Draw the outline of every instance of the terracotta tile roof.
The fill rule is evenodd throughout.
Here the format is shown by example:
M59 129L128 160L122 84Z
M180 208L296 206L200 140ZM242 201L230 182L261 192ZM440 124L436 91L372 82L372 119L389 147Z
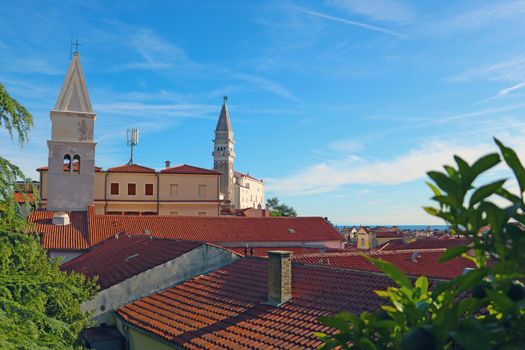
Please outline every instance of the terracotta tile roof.
M390 280L382 275L368 272L337 269L320 266L292 264L292 299L279 307L266 305L267 295L267 259L251 257L241 259L208 275L196 277L178 285L121 307L116 312L125 322L154 334L187 349L315 349L322 344L313 333L318 331L331 333L335 330L319 323L318 318L345 310L358 313L377 309L383 300L376 295L372 290L383 289L391 285Z
M442 249L460 245L465 245L469 242L465 239L461 239L455 238L443 239L423 238L409 243L405 243L402 241L394 241L388 242L377 248L379 250L383 251L400 250L400 249L407 250L437 249Z
M318 247L290 246L258 247L243 246L241 247L230 247L224 248L233 251L243 256L252 256L252 247L253 249L253 256L263 257L267 257L269 251L279 250L286 251L291 251L294 256L306 254L311 254L327 252L345 252L356 251L358 248L354 247L347 249L322 248ZM245 254L245 249L247 249L247 254Z
M254 180L259 182L263 182L263 180L262 179L258 179L248 174L246 174L236 171L234 171L234 176L237 177L247 177Z
M176 174L191 174L212 175L221 175L221 173L214 170L207 169L193 166L185 164L177 166L176 166L164 169L160 171L161 173Z
M426 250L418 252L413 250L407 251L396 251L374 252L368 254L375 258L379 258L392 263L407 274L414 276L424 275L430 277L442 279L451 279L461 275L465 268L475 268L475 264L471 261L465 258L461 257L456 258L443 263L438 263L439 257L444 253L445 249L436 249L432 250ZM366 260L362 253L351 253L306 254L294 257L294 261L300 261L305 263L327 265L334 267L346 268L371 271L379 271L376 267ZM417 254L416 262L412 261L413 254Z
M241 245L252 242L295 242L334 241L343 242L343 239L330 224L320 217L281 217L277 218L267 217L250 218L242 217L206 217L172 216L133 216L111 215L94 215L94 207L90 205L86 221L86 213L80 214L73 213L71 217L71 225L61 227L52 225L51 220L53 213L45 211L37 211L29 217L29 221L35 223L35 230L43 236L44 248L59 250L83 250L89 247L123 232L134 235L144 235L145 230L149 230L153 237L214 243L235 242Z
M266 217L270 216L270 211L265 209L246 208L244 209L235 209L235 214L236 216L249 217Z
M387 231L372 231L372 233L375 233L377 239L378 238L402 238L403 236L398 233L399 232Z
M24 193L16 192L14 194L14 198L17 203L25 203ZM26 193L27 199L30 203L34 201L33 193Z
M158 239L152 239L142 236L133 236L121 235L118 239L114 238L107 240L91 251L65 263L61 266L61 270L70 272L75 271L83 274L89 277L99 276L98 282L102 290L105 289L140 273L162 264L182 255L202 245L203 243L182 241Z
M240 217L201 217L179 216L126 216L94 215L89 217L91 230L90 235L93 244L106 239L120 232L132 234L143 234L145 229L150 231L153 237L210 242L210 243L237 242L244 244L244 242L286 242L327 241L342 241L341 236L324 219L317 217L289 217L285 218L259 217L254 218Z
M150 168L146 167L136 164L128 164L120 166L114 167L107 169L107 172L128 173L156 173L155 169Z
M70 220L71 224L63 226L52 225L53 212L37 210L29 215L28 219L33 225L33 230L41 234L41 242L44 249L67 250L84 250L90 247L88 232L88 219L87 212L69 212Z
M41 171L48 171L48 167L47 166L43 166L36 169L36 170L40 172ZM73 167L73 169L74 171L78 171L78 165L74 164ZM100 167L95 167L95 172L100 172L102 168ZM70 168L66 165L64 165L64 171L66 171Z

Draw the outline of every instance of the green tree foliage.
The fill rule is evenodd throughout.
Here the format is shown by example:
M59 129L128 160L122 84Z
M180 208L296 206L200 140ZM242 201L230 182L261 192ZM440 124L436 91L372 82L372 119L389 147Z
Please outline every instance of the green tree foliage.
M17 185L16 180L25 178L20 169L5 159L0 157L0 349L62 349L73 348L80 332L89 323L90 315L80 310L80 304L93 296L98 288L94 280L88 280L81 274L67 274L59 270L59 260L50 259L42 248L36 235L29 234L31 227L21 214L20 208L16 202L13 195ZM25 108L9 96L3 85L0 83L0 126L5 127L11 136L16 135L21 145L26 142L32 122L31 116Z
M56 349L73 348L79 333L88 325L89 315L80 309L80 304L93 296L98 288L94 280L86 280L85 275L73 273L69 275L59 270L59 261L55 259L49 259L39 243L38 237L28 234L0 232L0 349Z
M14 229L19 230L23 229L26 224L25 219L16 214L20 211L19 205L14 199L13 194L17 186L16 179L25 179L25 177L19 168L0 155L0 229ZM18 139L20 145L23 145L27 140L29 131L33 123L31 114L17 101L11 97L9 95L3 84L0 83L0 126L6 129L12 139L14 134Z
M271 215L276 217L283 216L296 217L297 213L294 208L283 203L280 203L278 197L268 198L266 204L266 208L271 211Z
M442 218L450 225L453 232L467 238L470 242L467 246L451 247L439 259L445 261L461 255L474 261L477 268L450 281L441 283L430 288L426 277L421 276L415 282L394 266L382 260L368 259L394 281L398 286L375 292L387 301L376 313L363 312L360 316L345 312L322 320L325 324L336 328L339 332L330 335L318 334L324 341L323 350L338 347L345 349L460 349L471 350L508 349L525 349L525 290L522 283L525 279L525 205L523 195L525 188L525 169L513 150L496 140L500 152L484 156L471 165L455 155L456 166L445 166L443 171L432 171L427 174L434 181L428 183L434 194L433 199L438 206L423 208L431 215ZM506 180L500 180L481 185L474 184L477 178L501 162L501 157L512 171L519 187L519 195L513 194L504 187ZM496 205L502 201L508 204Z

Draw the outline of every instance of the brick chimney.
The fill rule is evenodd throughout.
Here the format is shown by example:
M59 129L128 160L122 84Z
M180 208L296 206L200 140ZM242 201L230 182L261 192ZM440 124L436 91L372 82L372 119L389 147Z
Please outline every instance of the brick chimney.
M166 160L165 162L165 166L166 170L168 168L170 168L171 164L172 163L168 160Z
M291 260L292 252L286 251L268 251L268 299L267 304L274 306L279 306L287 302L292 298L291 273Z

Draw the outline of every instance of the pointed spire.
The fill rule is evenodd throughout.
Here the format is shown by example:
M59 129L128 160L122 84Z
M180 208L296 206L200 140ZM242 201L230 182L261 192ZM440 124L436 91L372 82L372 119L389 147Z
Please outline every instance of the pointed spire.
M227 131L231 132L232 130L228 112L227 105L227 96L223 96L223 103L218 122L215 131Z
M79 53L74 53L71 63L55 106L53 110L60 111L80 112L89 113L93 113L93 109L90 100L82 68L80 62Z

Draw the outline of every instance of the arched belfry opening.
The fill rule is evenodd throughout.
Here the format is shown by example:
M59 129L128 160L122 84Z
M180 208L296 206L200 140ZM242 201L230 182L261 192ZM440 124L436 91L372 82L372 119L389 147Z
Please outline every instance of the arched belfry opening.
M70 155L69 154L65 154L63 160L63 172L66 173L70 173L71 171L72 160Z
M72 173L76 174L80 174L80 170L81 164L80 157L79 155L75 155L73 158L72 165Z

